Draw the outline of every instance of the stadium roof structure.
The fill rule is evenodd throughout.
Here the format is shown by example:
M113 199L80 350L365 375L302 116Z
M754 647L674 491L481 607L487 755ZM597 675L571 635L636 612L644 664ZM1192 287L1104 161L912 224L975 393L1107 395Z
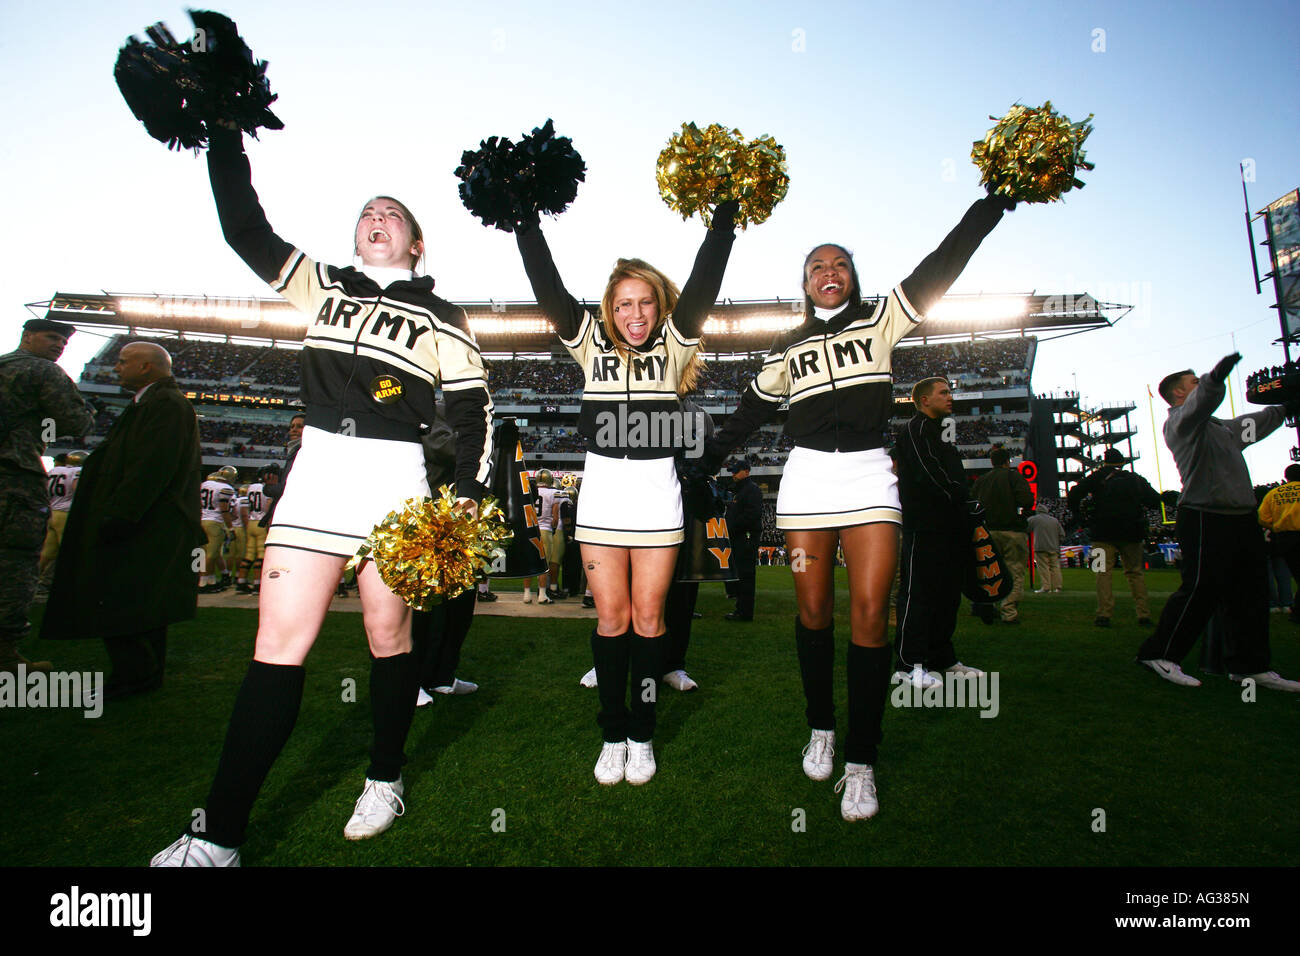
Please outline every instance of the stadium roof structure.
M302 341L310 320L284 300L164 294L57 293L50 301L27 304L36 315L82 327L125 331L134 334L172 333L274 342ZM1131 310L1132 306L1100 302L1086 293L1045 295L1033 294L948 295L932 309L926 321L907 337L910 341L935 342L999 335L1069 335L1113 325ZM765 352L777 334L802 322L804 301L778 299L723 301L714 306L703 330L708 354L756 354ZM559 347L552 326L535 302L487 302L462 302L482 351L491 354L546 354Z

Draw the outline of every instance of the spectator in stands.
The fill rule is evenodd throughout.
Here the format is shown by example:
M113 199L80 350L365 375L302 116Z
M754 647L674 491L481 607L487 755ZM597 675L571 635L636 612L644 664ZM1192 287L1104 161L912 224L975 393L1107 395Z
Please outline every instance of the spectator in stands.
M1117 556L1121 560L1135 603L1139 627L1153 626L1144 576L1144 543L1148 530L1145 508L1160 506L1160 496L1143 477L1122 468L1124 457L1116 448L1108 448L1104 456L1105 464L1071 489L1067 498L1071 511L1080 512L1085 499L1090 497L1088 528L1093 549L1102 551L1100 562L1091 564L1097 576L1096 585L1098 604L1095 626L1109 628L1114 608L1111 579Z

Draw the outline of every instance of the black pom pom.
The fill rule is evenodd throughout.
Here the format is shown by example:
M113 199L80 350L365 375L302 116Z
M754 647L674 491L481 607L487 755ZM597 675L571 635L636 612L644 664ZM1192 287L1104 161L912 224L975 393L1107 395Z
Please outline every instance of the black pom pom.
M471 213L485 224L508 232L544 213L557 216L576 198L578 182L585 180L585 164L568 137L555 137L552 120L548 119L543 127L535 129L517 144L506 138L491 137L481 142L478 150L464 152L455 175L462 180L459 190L462 202Z
M282 129L284 124L268 109L277 97L271 93L265 75L266 61L255 61L232 20L210 11L189 11L196 28L192 40L178 43L164 24L158 23L145 30L151 42L143 43L131 36L119 53L113 75L132 113L144 124L148 133L173 148L202 149L207 143L210 124L218 123L238 128L255 136L258 128Z

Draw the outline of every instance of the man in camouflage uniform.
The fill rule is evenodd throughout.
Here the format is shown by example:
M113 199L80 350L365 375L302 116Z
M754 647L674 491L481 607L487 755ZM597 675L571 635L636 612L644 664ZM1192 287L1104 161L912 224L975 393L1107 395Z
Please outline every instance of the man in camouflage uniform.
M49 496L42 458L47 444L57 435L81 437L91 429L94 417L69 377L56 363L75 328L66 324L35 318L25 323L18 350L0 357L0 671L15 671L18 664L26 664L29 669L49 670L49 662L29 662L18 653L18 642L29 632L28 610L36 590L39 558L49 516Z

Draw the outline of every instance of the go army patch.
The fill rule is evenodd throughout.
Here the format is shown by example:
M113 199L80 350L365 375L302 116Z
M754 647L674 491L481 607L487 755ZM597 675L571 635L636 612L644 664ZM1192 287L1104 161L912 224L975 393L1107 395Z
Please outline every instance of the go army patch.
M386 405L394 404L401 399L404 390L401 381L395 376L386 374L375 377L370 384L370 389L372 396L376 402Z

